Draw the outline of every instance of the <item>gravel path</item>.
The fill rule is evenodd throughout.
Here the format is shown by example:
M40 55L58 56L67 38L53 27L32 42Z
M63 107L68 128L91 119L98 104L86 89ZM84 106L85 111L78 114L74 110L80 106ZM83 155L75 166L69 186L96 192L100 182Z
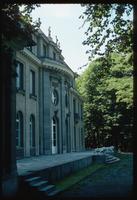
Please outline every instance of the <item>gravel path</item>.
M93 174L92 174L68 190L60 194L59 197L62 197L63 199L68 197L69 199L73 197L82 197L80 198L89 197L128 197L130 196L132 191L133 175L133 156L124 154L119 156L122 158L119 162L111 164L108 164L103 168Z

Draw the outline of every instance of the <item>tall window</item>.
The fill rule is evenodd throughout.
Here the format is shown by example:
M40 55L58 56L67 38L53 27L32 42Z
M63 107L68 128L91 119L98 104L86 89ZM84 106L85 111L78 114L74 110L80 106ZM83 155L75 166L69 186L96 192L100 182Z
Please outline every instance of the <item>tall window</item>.
M56 137L57 131L57 123L55 118L54 117L52 122L53 130L53 146L56 146L56 139L57 135Z
M16 88L19 89L23 89L23 64L22 63L17 61L16 71L17 75L16 80Z
M21 111L18 111L16 117L16 147L23 147L23 115Z
M35 95L35 72L32 70L30 70L30 94Z
M53 59L56 60L56 54L57 53L53 52Z
M74 98L73 100L73 108L74 114L76 111L76 102Z
M35 147L35 119L34 115L31 115L30 118L30 145L31 147Z
M66 91L65 98L65 103L66 107L68 107L69 97L68 95L68 91Z
M46 57L47 57L47 48L44 44L43 46L43 56Z

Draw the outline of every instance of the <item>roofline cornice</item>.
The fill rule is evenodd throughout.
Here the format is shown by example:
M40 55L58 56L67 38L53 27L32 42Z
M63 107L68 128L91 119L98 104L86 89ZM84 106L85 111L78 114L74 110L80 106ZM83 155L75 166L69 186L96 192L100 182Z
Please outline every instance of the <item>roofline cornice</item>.
M25 47L23 50L19 51L19 53L25 56L30 59L30 60L36 64L40 67L41 67L41 63L42 63L40 59L39 60L37 56L36 56L27 49Z

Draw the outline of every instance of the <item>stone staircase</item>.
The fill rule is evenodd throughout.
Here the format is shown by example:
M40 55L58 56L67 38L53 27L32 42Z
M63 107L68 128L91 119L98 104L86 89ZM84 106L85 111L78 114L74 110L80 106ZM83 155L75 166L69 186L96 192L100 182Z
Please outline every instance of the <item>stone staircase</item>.
M106 157L105 163L108 164L114 163L120 160L120 158L114 156L109 154L106 154L105 153Z
M51 197L49 196L53 196L59 193L61 191L57 189L56 189L55 185L48 184L50 183L48 181L43 179L42 177L38 176L31 176L33 177L25 178L25 182L33 189L36 190L43 195Z

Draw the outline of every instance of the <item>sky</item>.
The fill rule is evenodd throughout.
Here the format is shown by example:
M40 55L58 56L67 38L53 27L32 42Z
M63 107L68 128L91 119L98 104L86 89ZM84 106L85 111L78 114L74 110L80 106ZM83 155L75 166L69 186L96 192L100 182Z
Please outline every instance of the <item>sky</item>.
M80 69L81 67L82 66L88 63L88 56L86 53L87 47L82 44L82 43L86 38L85 34L83 33L86 31L87 27L79 28L83 25L83 20L78 17L83 13L84 9L80 4L41 4L41 7L36 8L32 13L33 20L40 18L41 22L41 27L40 27L45 34L46 35L48 35L48 31L49 25L51 28L51 35L53 39L53 41L56 41L55 37L56 35L59 41L62 52L62 54L65 59L65 61L73 71L78 73L80 74L85 68Z

